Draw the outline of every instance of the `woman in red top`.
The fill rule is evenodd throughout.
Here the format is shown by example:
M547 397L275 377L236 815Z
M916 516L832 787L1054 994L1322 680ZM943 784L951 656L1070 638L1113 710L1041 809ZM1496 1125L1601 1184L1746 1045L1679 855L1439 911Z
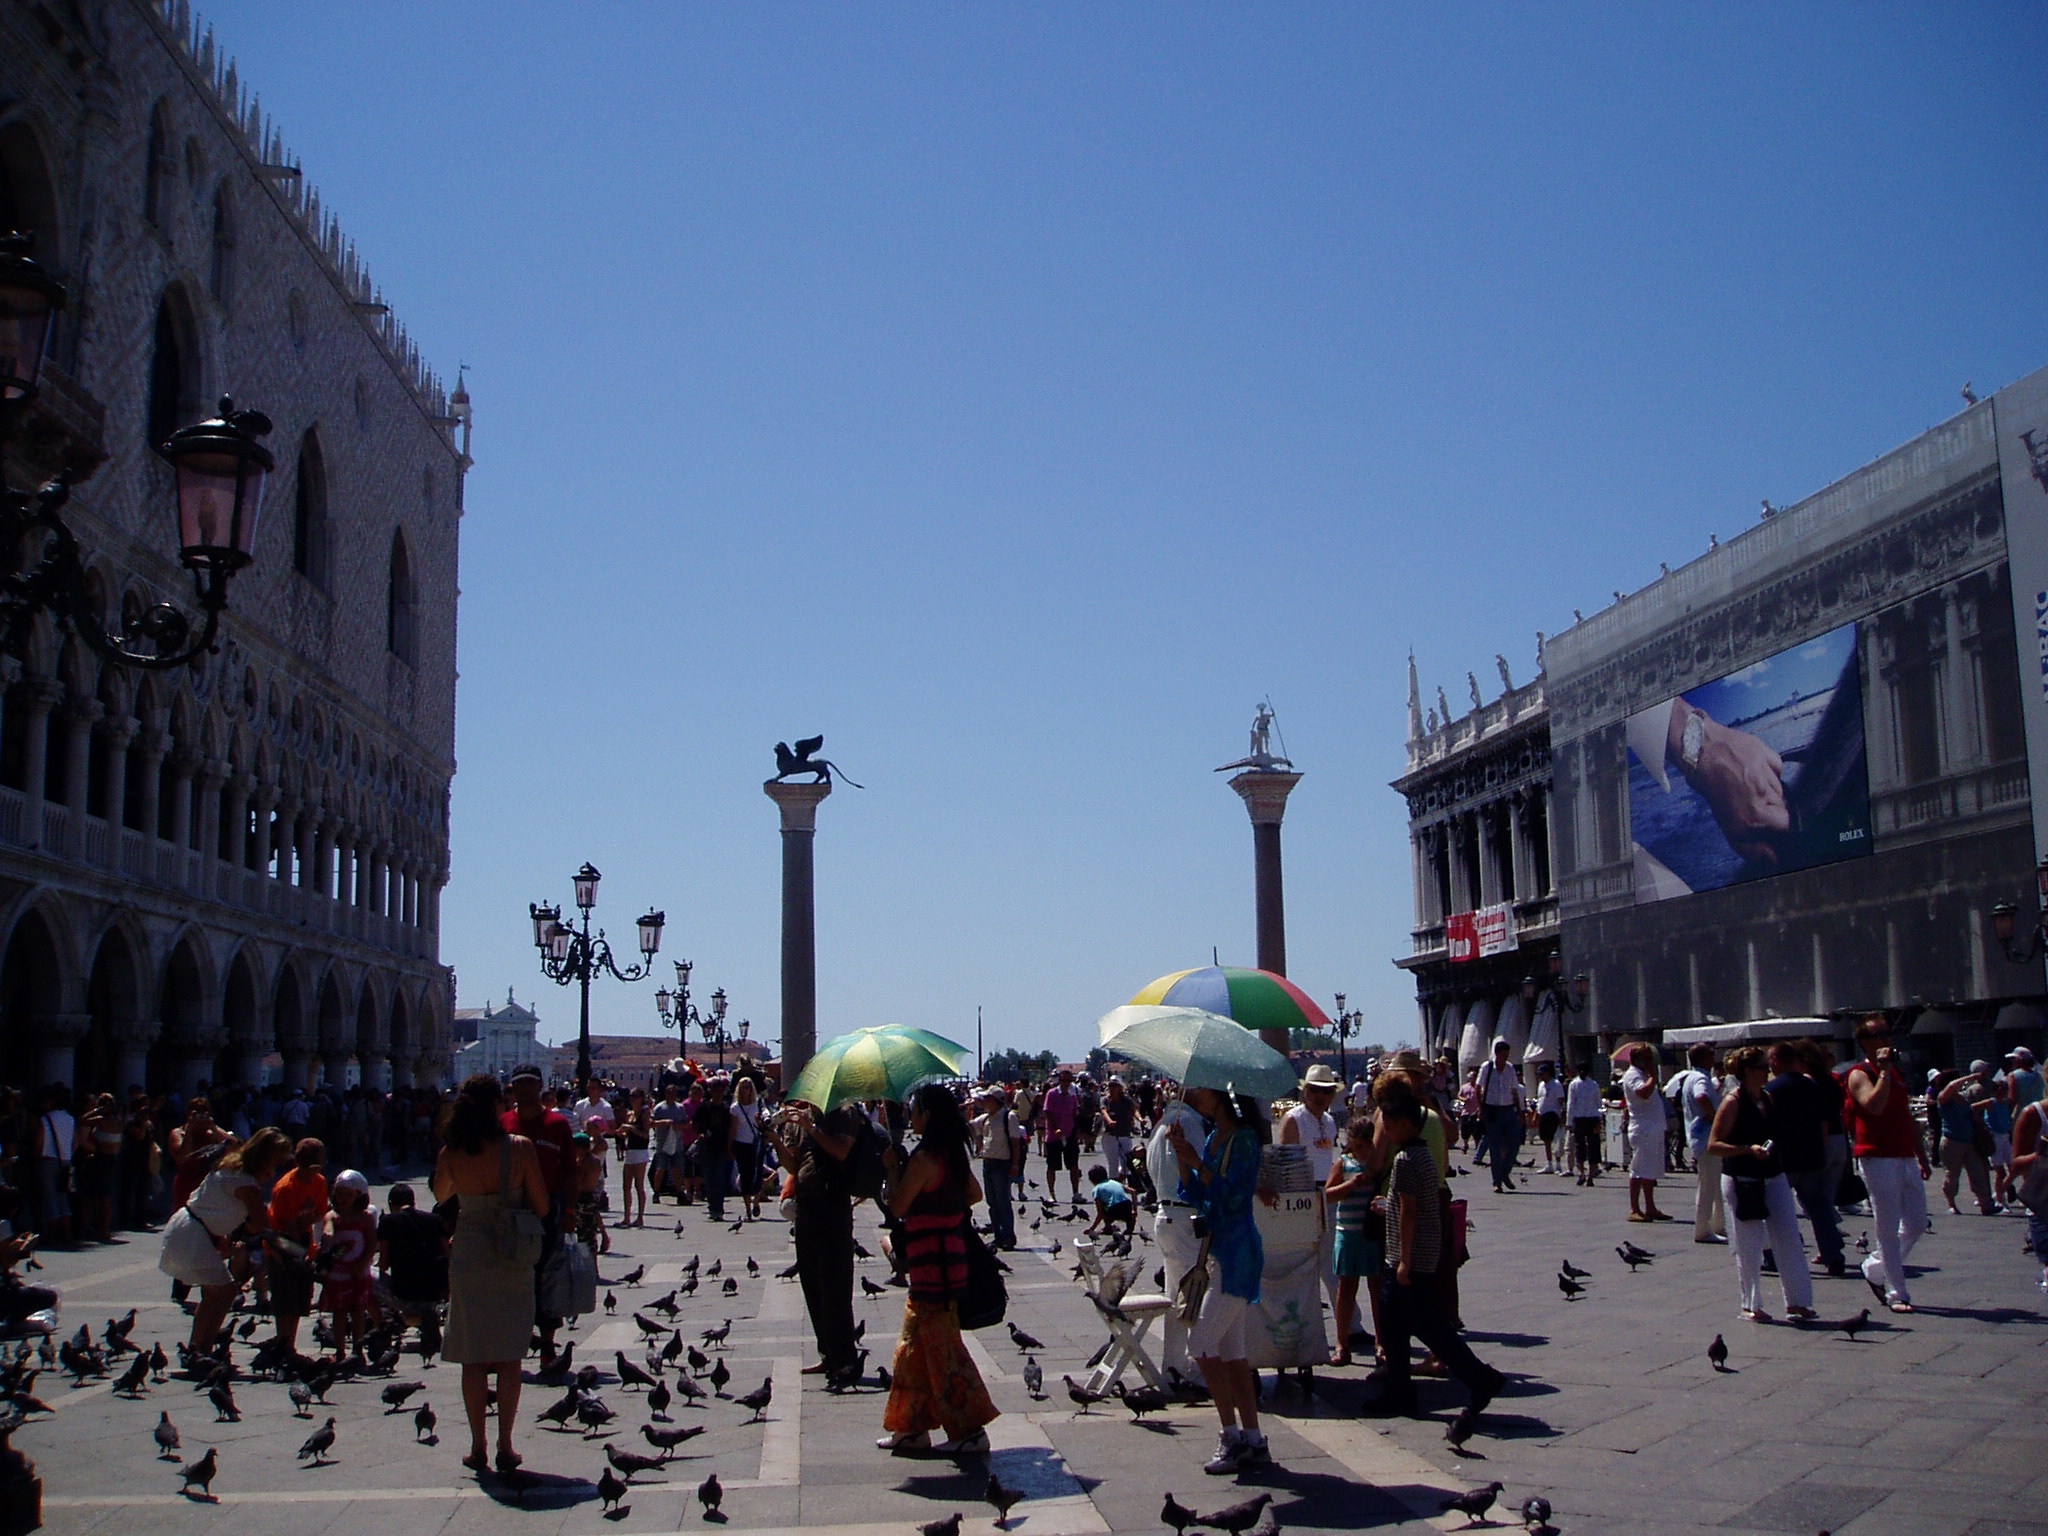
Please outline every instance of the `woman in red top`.
M903 1164L893 1146L885 1159L890 1165L890 1210L902 1224L909 1285L902 1330L893 1363L893 1377L879 1447L890 1451L927 1449L932 1428L942 1427L950 1438L940 1451L950 1454L986 1454L990 1444L984 1428L998 1413L961 1338L957 1303L967 1284L966 1238L971 1209L983 1196L969 1166L969 1131L950 1087L930 1083L916 1091L910 1106L911 1129L921 1138L918 1150Z
M1925 1184L1931 1169L1908 1099L1909 1091L1893 1050L1889 1022L1884 1014L1870 1014L1857 1027L1856 1040L1864 1058L1847 1071L1844 1115L1872 1208L1875 1248L1863 1261L1862 1274L1879 1300L1897 1314L1914 1311L1906 1283L1905 1260L1928 1225Z

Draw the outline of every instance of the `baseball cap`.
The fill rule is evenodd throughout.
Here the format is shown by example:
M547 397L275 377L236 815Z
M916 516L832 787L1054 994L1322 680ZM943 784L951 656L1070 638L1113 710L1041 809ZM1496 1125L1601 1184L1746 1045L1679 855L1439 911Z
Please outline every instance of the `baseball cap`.
M515 1067L509 1077L508 1082L517 1082L523 1079L529 1079L539 1082L545 1080L543 1074L537 1065L529 1064L522 1064Z
M2033 1066L2035 1059L2034 1053L2027 1046L2021 1046L2014 1049L2009 1055L2018 1058L2024 1065Z
M1970 1063L1970 1071L1974 1074L1983 1074L1992 1071L1991 1064L1987 1061L1978 1058Z
M369 1182L363 1173L353 1169L342 1171L334 1180L332 1187L337 1190L347 1190L367 1196L370 1188Z

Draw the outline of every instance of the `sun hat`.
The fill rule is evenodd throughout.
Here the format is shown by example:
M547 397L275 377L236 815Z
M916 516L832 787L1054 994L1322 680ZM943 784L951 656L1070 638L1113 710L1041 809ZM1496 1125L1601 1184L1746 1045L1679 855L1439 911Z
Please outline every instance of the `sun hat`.
M1419 1051L1411 1048L1396 1050L1383 1064L1387 1070L1405 1073L1417 1073L1429 1071Z
M1336 1089L1342 1085L1334 1070L1326 1064L1316 1063L1308 1068L1301 1080L1301 1088L1321 1088Z

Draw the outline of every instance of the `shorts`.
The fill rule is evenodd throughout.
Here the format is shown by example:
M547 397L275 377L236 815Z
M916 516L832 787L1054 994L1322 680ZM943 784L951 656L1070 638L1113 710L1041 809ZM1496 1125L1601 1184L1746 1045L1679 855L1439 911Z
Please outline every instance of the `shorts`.
M1551 1142L1555 1137L1561 1118L1557 1112L1541 1113L1538 1118L1538 1126L1539 1138L1546 1143Z
M627 1167L648 1165L652 1160L652 1153L646 1149L629 1149L621 1154L622 1165Z
M1210 1285L1199 1316L1188 1336L1188 1350L1191 1357L1235 1360L1248 1358L1248 1326L1251 1304L1247 1299L1222 1294L1216 1267L1212 1262Z
M651 1168L655 1174L676 1170L680 1167L681 1159L680 1153L656 1151L651 1158Z
M1655 1180L1663 1177L1666 1171L1665 1156L1665 1139L1662 1134L1637 1136L1632 1147L1629 1175L1632 1179Z
M1993 1132L1993 1149L1989 1162L1991 1167L2009 1169L2012 1165L2012 1152L2011 1137L2009 1133Z
M312 1264L266 1254L265 1265L268 1277L272 1316L304 1317L313 1310L315 1276Z
M1056 1172L1062 1168L1077 1174L1079 1170L1079 1148L1077 1138L1071 1136L1066 1138L1049 1138L1045 1144L1045 1156L1049 1172Z
M330 1274L323 1287L320 1302L320 1310L331 1313L346 1312L366 1307L372 1299L373 1279L369 1272L358 1273L337 1271Z
M1378 1274L1383 1266L1383 1245L1370 1237L1364 1230L1339 1228L1335 1234L1335 1273L1341 1277L1369 1278Z

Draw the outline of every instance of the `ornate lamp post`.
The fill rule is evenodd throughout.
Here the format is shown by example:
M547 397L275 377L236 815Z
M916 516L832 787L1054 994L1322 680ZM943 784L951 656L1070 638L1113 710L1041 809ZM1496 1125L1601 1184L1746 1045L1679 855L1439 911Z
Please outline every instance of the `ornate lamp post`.
M2044 859L2037 868L2037 883L2040 895L2042 914L2031 933L2022 938L2016 938L2017 905L2010 902L2000 902L1993 907L1991 915L1994 934L2009 961L2015 964L2026 964L2038 958L2048 946L2048 859Z
M1549 974L1540 982L1535 976L1525 976L1522 983L1522 998L1533 1019L1540 996L1549 996L1561 1012L1580 1013L1586 1009L1590 992L1590 977L1582 971L1572 978L1568 988L1563 980L1561 956L1551 955Z
M167 602L124 621L119 634L108 634L96 615L78 542L60 515L70 493L69 471L62 471L34 492L0 490L0 549L7 553L0 575L0 651L23 657L38 613L47 611L107 661L144 669L165 670L190 664L214 649L232 575L252 562L264 486L275 459L258 441L273 425L260 411L236 410L230 397L222 396L217 417L179 429L155 449L175 467L180 562L194 573L197 601L205 618L195 638L191 619ZM52 318L65 305L66 292L27 255L28 238L19 233L0 235L0 442L4 442L37 393ZM25 563L30 534L38 534L39 558L31 568Z
M1347 995L1339 991L1334 996L1336 1010L1331 1022L1339 1040L1340 1048L1340 1075L1343 1079L1347 1095L1351 1082L1348 1072L1348 1038L1360 1029L1362 1022L1362 1011L1346 1011Z
M590 921L601 873L587 861L573 878L575 901L581 915L581 927L562 923L560 907L529 904L536 946L540 952L543 974L560 985L580 985L580 1014L576 1078L579 1085L591 1075L590 1034L590 988L593 977L603 970L622 982L634 982L649 976L665 922L664 912L651 910L637 921L639 946L643 957L640 965L620 968L601 928L593 935Z
M723 1072L726 1049L735 1042L724 1027L729 1001L722 988L715 989L711 996L709 1014L700 1013L690 998L689 983L694 963L679 959L675 964L677 979L676 991L672 994L666 987L656 991L656 1002L663 1026L685 1032L692 1024L701 1030L706 1045L716 1045L720 1067ZM750 1026L748 1020L738 1022L739 1040L745 1041Z

